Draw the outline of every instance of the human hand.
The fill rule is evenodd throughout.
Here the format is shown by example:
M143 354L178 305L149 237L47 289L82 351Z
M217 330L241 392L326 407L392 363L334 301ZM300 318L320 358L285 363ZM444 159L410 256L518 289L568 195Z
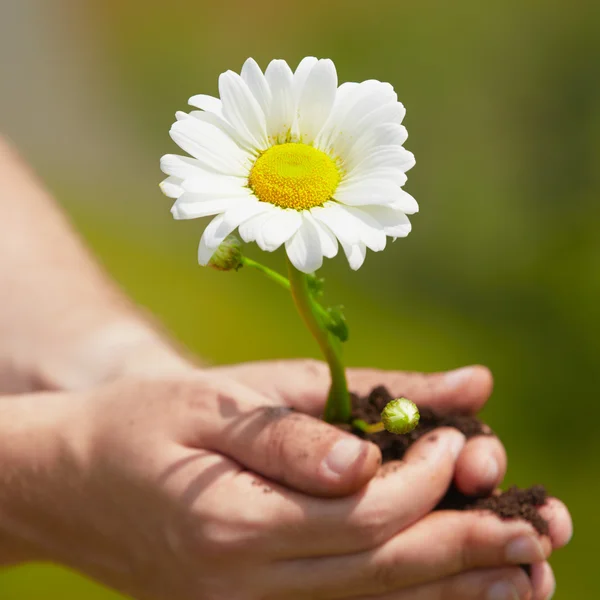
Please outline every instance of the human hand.
M353 496L338 499L310 497L276 483L284 480L302 488L338 441L351 439L362 445L347 475L325 484L359 488L373 473L378 463L377 450L320 421L282 409L279 401L214 372L153 380L124 380L86 392L15 397L2 403L0 453L4 458L0 504L4 518L0 526L31 558L62 562L136 598L157 600L319 598L397 598L415 600L427 598L484 598L485 590L499 581L512 581L524 599L532 585L515 563L543 561L552 548L566 542L568 517L560 504L551 503L551 540L538 537L525 522L501 522L489 515L429 512L448 488L465 438L454 430L441 430L413 445L401 469L386 469ZM544 598L553 581L542 562L534 570L535 600ZM528 556L505 556L508 543L524 535L534 544Z

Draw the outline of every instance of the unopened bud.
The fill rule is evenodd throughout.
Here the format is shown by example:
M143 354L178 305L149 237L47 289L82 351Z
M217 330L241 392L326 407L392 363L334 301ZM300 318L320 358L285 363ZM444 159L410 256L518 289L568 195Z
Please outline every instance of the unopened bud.
M238 237L234 235L229 235L219 246L209 261L208 265L215 269L222 271L237 270L242 266L242 260L243 256L241 250L242 244Z
M381 415L383 424L386 430L392 433L399 434L405 434L410 432L418 425L420 416L417 406L411 401L405 398L401 398L390 401L383 410Z

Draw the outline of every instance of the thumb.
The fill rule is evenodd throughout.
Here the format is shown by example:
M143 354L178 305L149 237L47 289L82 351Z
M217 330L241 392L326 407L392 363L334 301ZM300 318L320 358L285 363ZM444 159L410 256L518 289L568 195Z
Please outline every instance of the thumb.
M381 463L381 453L375 445L320 420L283 406L274 405L273 400L234 381L219 378L213 382L215 401L203 403L203 413L194 427L197 446L223 454L263 476L307 494L319 496L346 496L357 491L372 479Z

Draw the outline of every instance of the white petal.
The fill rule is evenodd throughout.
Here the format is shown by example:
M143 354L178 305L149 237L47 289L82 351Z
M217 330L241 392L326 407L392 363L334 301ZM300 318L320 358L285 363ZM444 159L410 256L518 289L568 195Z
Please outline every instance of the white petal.
M293 75L293 93L295 102L298 103L307 78L313 67L317 64L318 60L316 57L309 56L302 59Z
M323 255L328 258L332 258L337 255L338 249L338 241L334 234L326 225L315 219L309 211L303 213L305 219L310 221L317 231L320 241Z
M298 123L297 127L303 143L311 144L319 133L330 114L335 100L337 88L337 74L334 63L328 58L317 62L308 75L300 96L297 110L298 118Z
M248 57L243 66L241 72L241 76L248 86L253 95L256 99L266 117L269 113L271 101L271 92L267 81L261 69L254 59Z
M269 205L264 211L250 218L240 225L238 230L241 238L246 242L257 242L257 243L261 249L266 250L261 233L263 224L272 217L275 211L280 210L273 205Z
M302 214L295 210L283 210L279 209L272 214L262 225L260 238L263 244L262 249L269 251L274 251L291 238L298 230L302 224Z
M402 199L402 192L401 188L391 181L384 179L357 179L350 181L343 181L335 191L334 198L341 203L351 206L361 206L373 204L388 205L398 201Z
M386 104L396 102L397 96L390 84L369 80L361 83L354 87L349 87L342 100L336 102L329 118L318 137L315 143L321 150L330 147L334 138L340 133L352 126L366 114Z
M323 258L323 252L321 247L319 234L310 221L303 216L303 221L301 226L291 238L287 241L285 246L288 257L292 264L299 270L305 273L312 273L317 270L322 266Z
M198 110L190 112L188 116L210 124L221 130L226 134L237 144L242 148L251 154L257 156L260 150L257 149L255 140L249 136L249 134L236 129L227 121L223 117L211 112Z
M264 150L268 147L266 132L266 120L265 115L258 102L243 79L238 74L231 71L227 71L219 76L219 88L223 109L223 115L232 125L236 129L242 132L256 143L257 148Z
M272 99L270 111L267 117L267 132L269 139L272 143L284 143L287 139L289 134L293 129L295 117L295 108L292 89L293 77L292 71L284 60L273 60L268 66L265 73L272 95Z
M222 117L222 101L219 99L212 96L201 94L193 96L188 100L188 104L202 110L214 113Z
M184 191L181 185L182 180L179 177L169 176L159 184L159 186L164 195L170 198L177 198L181 196Z
M403 126L396 123L386 123L377 126L363 134L350 149L349 153L344 158L346 168L351 170L356 165L381 147L393 145L401 146L407 138L406 130ZM414 164L414 155L405 150L407 159L404 171L409 170Z
M223 213L239 205L245 199L235 198L220 198L208 200L192 201L188 198L184 199L185 194L177 200L171 209L171 213L176 220L189 219L210 216Z
M406 214L413 214L419 212L419 207L417 201L409 194L403 190L400 190L400 196L398 200L393 203L389 205L392 209L400 210Z
M411 232L411 224L409 218L401 211L389 207L375 206L370 206L362 209L376 219L382 226L386 235L391 236L395 238L400 237L405 237Z
M354 270L358 270L362 265L366 257L366 248L365 244L361 243L350 245L344 244L342 241L342 246L350 266Z
M335 154L343 158L348 154L351 147L365 134L370 132L379 125L390 123L400 124L405 113L405 110L402 104L398 102L393 102L384 104L373 110L367 112L354 120L354 116L351 114L345 123L344 128L331 138L331 143L334 150Z
M384 167L374 169L366 170L352 169L352 174L345 177L344 182L349 183L364 179L370 179L389 180L401 188L407 181L407 176L403 171L397 168Z
M203 169L201 165L196 159L188 157L170 154L168 154L161 157L160 162L160 168L165 174L177 177L183 179L189 177L205 175L210 173Z
M378 170L384 168L395 168L404 171L403 167L408 161L410 153L405 149L397 145L389 145L387 146L380 146L361 159L348 173L349 178L359 173L364 174L371 170Z
M360 240L370 249L376 252L384 250L386 243L386 235L380 223L372 216L366 212L360 209L351 207L344 207L356 221L355 225L359 233Z
M184 150L196 158L205 170L236 176L243 176L247 174L249 157L248 153L243 150L229 137L222 131L213 125L191 118L176 122L171 126L170 134L173 140Z
M266 203L246 201L222 214L219 215L212 220L205 229L201 239L198 251L198 256L199 264L206 265L218 247L228 235L232 233L238 226L248 219L259 213L264 212Z
M310 211L313 217L319 222L323 224L342 242L349 244L354 244L360 241L359 233L356 227L355 221L343 207L337 203L333 202L327 202L321 207L315 207Z
M252 195L252 191L246 186L247 182L245 178L227 176L214 174L213 175L208 174L204 176L193 176L184 180L182 186L185 191L194 194L200 194L212 196L237 196L246 197Z

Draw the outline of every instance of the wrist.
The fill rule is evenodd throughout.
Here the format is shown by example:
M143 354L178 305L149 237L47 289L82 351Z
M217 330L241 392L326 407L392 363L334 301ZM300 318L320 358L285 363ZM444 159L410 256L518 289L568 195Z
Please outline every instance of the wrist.
M104 384L125 376L154 377L188 371L195 367L192 359L184 356L183 352L178 350L159 333L143 322L124 318L87 333L82 338L74 340L53 352L47 352L37 366L33 389L46 390L80 390Z
M44 524L53 506L60 502L60 498L53 498L50 492L52 481L60 477L59 468L61 457L61 436L65 429L65 403L60 394L26 394L0 398L0 499L0 567L38 560L48 560L52 558L49 549L52 545ZM41 403L40 396L47 396Z

